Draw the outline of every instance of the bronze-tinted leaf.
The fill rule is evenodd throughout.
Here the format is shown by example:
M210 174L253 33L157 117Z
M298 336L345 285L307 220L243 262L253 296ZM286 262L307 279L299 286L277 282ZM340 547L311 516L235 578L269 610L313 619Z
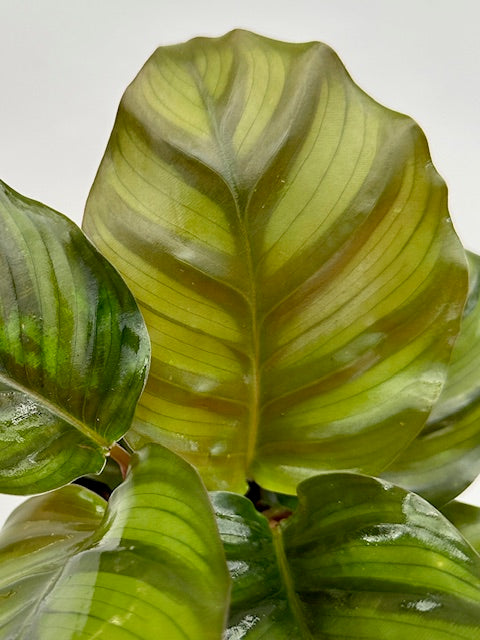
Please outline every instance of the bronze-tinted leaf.
M274 41L241 30L217 39L198 38L181 45L158 48L125 93L107 149L88 200L83 227L94 242L123 275L142 308L152 339L152 368L127 441L136 448L146 441L158 441L180 453L199 468L209 487L245 490L245 477L277 492L294 493L297 482L326 469L353 469L378 475L420 431L444 383L446 367L466 296L467 280L464 254L448 217L445 185L433 167L423 133L411 119L380 106L355 85L330 47L319 43L291 44Z
M468 252L470 291L459 334L452 353L446 384L424 427L418 436L382 475L386 478L424 496L432 503L441 506L462 492L480 474L480 257Z

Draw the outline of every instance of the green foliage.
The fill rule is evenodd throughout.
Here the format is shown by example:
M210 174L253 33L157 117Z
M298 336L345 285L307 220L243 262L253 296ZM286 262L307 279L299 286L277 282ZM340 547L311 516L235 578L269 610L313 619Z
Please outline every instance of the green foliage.
M407 637L480 639L480 558L449 521L419 496L374 478L348 473L327 473L303 482L298 486L299 506L295 514L272 528L247 499L236 494L218 492L212 498L233 581L232 599L228 637L255 638L309 638L345 640L352 638L384 638L402 640Z
M480 553L480 508L467 504L462 503L458 501L453 501L442 507L442 512L458 529L462 534L475 549Z
M56 488L86 473L101 471L109 449L129 428L136 402L142 390L149 362L149 341L144 322L133 297L113 267L98 252L71 221L41 204L20 196L0 182L0 409L0 492L30 494Z
M70 485L46 495L32 498L19 508L7 522L0 541L0 627L3 639L13 637L23 640L55 640L59 638L100 637L122 640L138 635L145 640L157 640L160 629L168 640L198 639L213 640L221 636L229 592L229 580L211 506L206 492L193 468L177 456L158 445L151 445L134 456L130 472L123 484L115 490L108 504L91 492L78 486Z
M275 492L294 493L298 482L323 470L352 469L378 475L420 431L441 389L466 292L465 256L448 219L445 185L434 170L422 132L413 121L377 104L354 84L331 49L318 43L291 46L238 30L220 39L197 39L180 46L158 49L124 95L107 150L88 200L83 226L97 247L119 269L138 300L152 338L152 368L127 441L135 448L150 440L169 446L197 466L209 488L244 491L246 477Z
M421 494L437 505L444 504L462 492L480 472L480 378L478 374L480 363L480 257L467 252L470 277L470 291L465 308L461 329L455 344L449 365L447 382L422 431L406 450L397 458L384 474L386 478Z
M83 228L97 248L67 218L0 185L0 492L36 494L12 514L0 536L0 640L166 639L171 640L316 640L401 640L410 635L423 640L480 640L480 511L450 501L479 473L479 257L465 252L453 230L446 205L446 187L432 165L424 135L413 121L376 103L354 84L335 54L321 43L286 44L238 30L219 39L200 38L156 51L127 90L87 205Z

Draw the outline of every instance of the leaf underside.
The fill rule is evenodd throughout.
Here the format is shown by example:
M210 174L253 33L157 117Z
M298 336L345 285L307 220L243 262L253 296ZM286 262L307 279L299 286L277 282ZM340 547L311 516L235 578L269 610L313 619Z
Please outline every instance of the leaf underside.
M37 493L61 486L84 474L102 469L108 449L129 428L137 399L143 388L149 360L149 341L146 327L133 297L118 274L70 220L45 206L21 196L0 182L0 389L0 493Z
M125 93L110 140L87 203L83 225L86 233L123 275L139 303L152 338L152 368L127 440L134 447L156 440L181 454L198 467L209 487L244 491L247 477L274 491L293 493L298 482L323 470L352 469L378 475L419 432L440 392L467 291L465 258L448 216L445 185L433 168L424 135L413 121L374 102L355 85L332 50L321 43L285 44L239 30L217 39L202 38L157 50Z
M480 558L449 521L419 496L374 478L348 473L328 473L303 482L299 488L299 510L271 530L266 519L242 496L223 492L213 493L212 497L233 583L230 619L225 639L314 640L403 640L408 637L418 640L478 640L480 636Z
M151 445L134 457L132 470L123 484L114 492L108 505L100 498L83 487L70 485L49 494L31 499L17 509L7 522L0 538L0 637L18 640L72 640L99 638L114 640L156 640L163 638L170 640L218 640L222 633L229 594L229 577L208 496L195 471L178 456L156 445Z

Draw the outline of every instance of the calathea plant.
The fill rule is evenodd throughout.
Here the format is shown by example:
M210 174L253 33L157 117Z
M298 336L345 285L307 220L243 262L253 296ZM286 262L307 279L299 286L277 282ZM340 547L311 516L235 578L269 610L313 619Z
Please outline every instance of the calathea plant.
M335 54L322 43L286 44L237 30L219 39L202 38L156 51L127 90L85 210L84 234L63 216L2 186L0 192L0 489L5 493L36 494L10 515L0 539L0 639L5 640L132 640L376 639L480 640L480 520L477 510L452 501L480 472L480 356L479 259L463 250L448 216L446 187L432 165L424 135L412 120L378 105L353 83Z

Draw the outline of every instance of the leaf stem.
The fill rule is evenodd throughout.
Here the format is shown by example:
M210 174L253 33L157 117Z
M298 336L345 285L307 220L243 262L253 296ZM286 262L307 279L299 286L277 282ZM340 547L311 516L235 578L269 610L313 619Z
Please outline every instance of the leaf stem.
M271 526L271 531L279 569L280 573L286 593L290 609L297 622L302 638L306 640L314 640L307 625L302 605L296 592L294 583L286 555L283 543L281 526Z
M129 453L122 447L117 443L113 443L115 444L111 447L108 455L117 463L120 469L123 479L125 479L130 463L131 457Z

